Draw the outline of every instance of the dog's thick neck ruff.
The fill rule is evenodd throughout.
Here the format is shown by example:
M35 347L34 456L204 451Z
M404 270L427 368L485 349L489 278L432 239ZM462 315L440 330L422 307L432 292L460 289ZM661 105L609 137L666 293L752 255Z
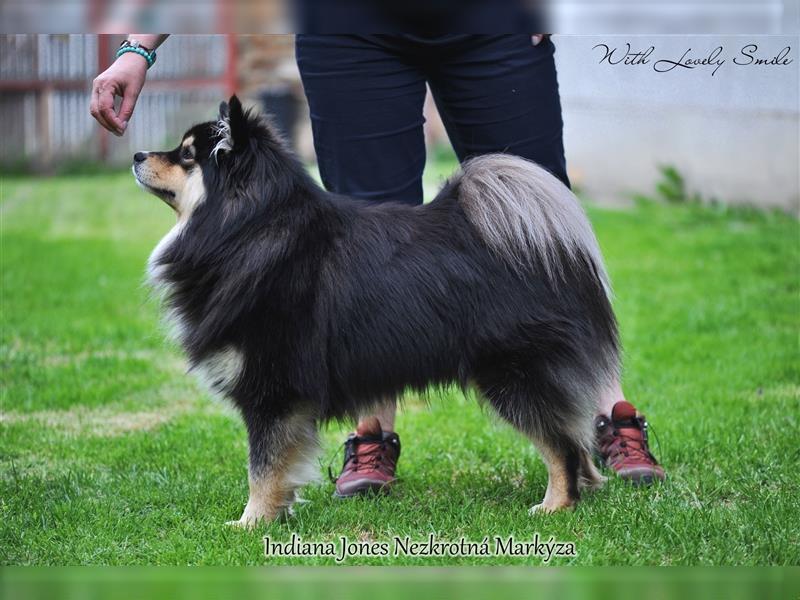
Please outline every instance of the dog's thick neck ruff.
M548 462L551 483L543 505L547 511L576 501L578 474L591 478L591 460L586 458L597 397L618 379L617 327L609 300L607 278L594 234L575 196L543 168L514 156L492 155L469 160L430 204L418 207L388 203L377 205L324 192L309 176L265 120L247 113L233 100L216 121L190 129L194 154L189 162L180 158L186 184L175 192L182 200L178 223L153 251L148 265L152 283L162 291L165 308L192 366L215 392L232 400L244 417L250 439L251 501L245 514L268 516L289 500L312 438L308 422L359 415L379 398L438 385L473 383L495 411L535 441ZM159 161L180 160L166 152Z

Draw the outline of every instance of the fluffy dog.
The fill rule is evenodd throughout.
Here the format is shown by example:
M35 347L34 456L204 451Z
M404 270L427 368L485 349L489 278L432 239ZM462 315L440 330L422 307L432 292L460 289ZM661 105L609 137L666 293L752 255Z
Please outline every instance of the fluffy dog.
M194 125L172 151L136 153L133 168L138 183L175 209L178 222L150 255L149 281L163 292L164 307L191 366L215 392L229 398L241 412L249 437L249 500L238 523L247 526L276 517L294 501L296 490L316 474L317 426L325 420L355 417L384 396L452 383L475 386L490 407L534 442L547 465L549 480L543 501L532 509L548 512L575 505L581 485L598 486L602 479L591 462L592 420L599 396L617 379L619 367L618 337L606 273L593 231L577 199L562 183L538 165L510 155L497 154L471 158L428 205L372 204L323 191L306 173L265 119L246 111L235 96L221 105L219 121Z

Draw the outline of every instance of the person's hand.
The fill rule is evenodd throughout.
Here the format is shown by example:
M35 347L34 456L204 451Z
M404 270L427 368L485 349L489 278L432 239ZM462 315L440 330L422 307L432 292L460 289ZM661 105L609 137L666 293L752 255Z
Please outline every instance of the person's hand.
M141 55L130 52L122 55L105 71L96 77L93 82L90 109L90 113L104 128L118 136L123 135L133 111L137 100L146 79L147 63ZM123 98L118 112L115 112L114 105L116 95Z
M543 41L549 38L551 34L533 34L531 37L531 41L533 46L537 46Z

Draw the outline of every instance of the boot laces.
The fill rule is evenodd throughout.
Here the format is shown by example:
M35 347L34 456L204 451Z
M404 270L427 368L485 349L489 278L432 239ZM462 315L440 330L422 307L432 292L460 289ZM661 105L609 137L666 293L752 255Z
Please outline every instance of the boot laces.
M378 442L367 442L375 445L370 450L353 452L349 460L349 462L353 465L356 472L373 470L377 468L379 463L382 463L386 448L386 440Z
M625 458L631 457L648 461L658 464L657 461L649 449L647 431L648 425L646 421L636 418L634 422L633 426L620 428L614 425L612 429L613 438L609 446L609 450L615 450L622 453Z
M345 457L342 471L347 470L348 465L353 465L355 472L372 470L376 469L379 463L383 463L383 459L386 449L386 445L391 439L363 438L356 436L352 436L340 445L335 452L338 453L338 448L344 447L345 451L344 453ZM333 459L333 455L327 467L329 479L333 484L339 479L334 476L331 466ZM356 452L357 445L364 444L374 444L375 447L366 451ZM391 458L386 462L391 463Z

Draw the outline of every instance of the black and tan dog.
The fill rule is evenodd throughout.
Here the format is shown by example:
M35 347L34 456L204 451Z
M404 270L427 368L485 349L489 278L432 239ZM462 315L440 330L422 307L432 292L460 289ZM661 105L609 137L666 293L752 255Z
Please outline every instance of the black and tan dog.
M327 193L312 181L264 119L244 111L236 96L220 108L220 120L191 127L178 147L168 152L136 153L133 170L138 182L176 210L177 224L158 245L149 260L150 282L163 292L166 311L192 368L214 391L229 398L240 410L248 431L250 498L238 523L248 525L275 517L294 502L296 489L316 474L317 425L329 419L350 417L369 409L376 398L453 382L474 386L493 409L532 440L548 465L549 481L543 502L533 508L549 512L576 503L580 485L599 486L601 479L590 459L593 414L599 396L618 376L618 342L605 271L593 231L575 196L553 176L536 165L513 156L495 154L471 159L428 205L372 204Z

